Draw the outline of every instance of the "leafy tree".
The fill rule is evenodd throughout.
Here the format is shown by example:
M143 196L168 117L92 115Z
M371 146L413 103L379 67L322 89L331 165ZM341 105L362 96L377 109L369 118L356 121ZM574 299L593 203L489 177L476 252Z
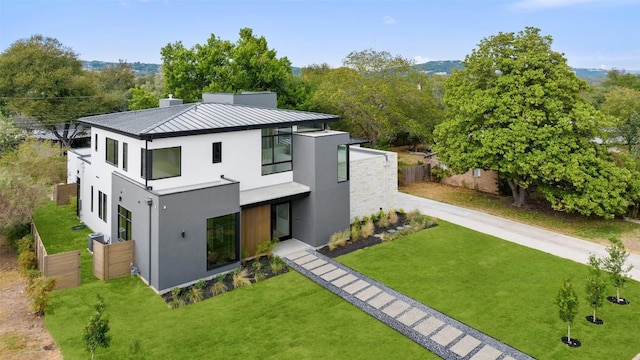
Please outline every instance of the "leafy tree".
M51 185L66 180L66 162L58 146L49 141L38 141L34 139L28 139L0 159L0 228L15 226L31 222L33 212L37 206L46 201Z
M601 111L616 118L611 134L614 137L621 137L631 153L634 146L638 145L640 138L640 91L629 88L621 87L616 87L604 95L605 99L601 107Z
M411 61L384 51L365 50L360 52L352 52L343 61L344 67L331 70L321 66L303 73L303 77L310 76L318 81L316 89L310 101L310 108L314 110L339 114L343 119L333 127L350 132L354 136L366 138L375 148L379 142L387 144L395 141L400 136L415 142L428 141L431 131L440 118L440 110L434 95L430 79L411 67Z
M619 166L604 146L594 142L604 118L581 94L587 83L577 78L561 54L551 49L551 36L541 36L539 29L528 27L517 34L503 33L483 39L478 46L463 62L465 70L455 71L446 81L443 102L449 112L449 118L437 126L434 135L439 159L460 174L471 168L481 168L497 171L506 179L512 192L514 206L527 206L529 193L538 188L555 209L610 218L625 211L640 196L637 171Z
M134 72L130 64L123 60L119 60L118 64L110 64L98 72L93 73L95 77L96 84L101 94L101 102L105 112L119 112L128 110L129 89L133 88L135 84L135 77Z
M569 279L565 279L564 283L562 287L557 294L555 302L559 309L559 316L562 321L567 323L568 327L567 339L567 343L570 344L571 342L571 325L577 313L578 309L579 301L576 292L573 290L572 285Z
M618 239L614 237L609 239L610 244L607 250L609 257L604 259L603 263L605 271L609 271L612 282L616 288L616 299L619 304L621 301L620 294L620 290L624 285L628 279L627 275L633 267L632 265L625 267L625 263L629 255L626 251L624 244Z
M640 75L631 74L624 71L616 69L611 69L613 70L608 71L605 79L602 84L605 87L615 87L613 86L623 87L640 91Z
M605 296L606 284L602 276L602 261L591 254L588 261L589 269L589 273L586 279L585 287L586 299L593 309L593 316L592 321L597 322L597 309L603 305Z
M139 110L153 108L158 107L159 101L159 97L144 87L137 85L135 87L129 90L130 95L130 99L128 102L128 106L129 110Z
M24 132L15 126L11 118L7 118L0 113L0 158L4 154L10 151L16 147L25 137Z
M18 40L0 55L0 95L7 98L7 110L35 119L42 127L51 131L65 146L69 146L76 134L71 126L80 116L100 112L102 103L95 98L98 94L94 81L82 69L82 65L76 54L69 48L64 46L56 39L39 35L35 35L27 39Z
M252 30L244 27L240 32L240 38L235 44L211 34L206 44L197 44L189 50L180 42L170 43L161 49L163 63L162 67L165 78L165 93L171 93L187 102L191 102L199 100L203 92L209 92L272 91L279 92L283 91L287 77L291 72L291 63L286 57L278 58L275 50L269 49L265 37L255 37Z
M95 351L97 347L108 348L110 345L111 337L108 333L110 329L109 324L108 314L105 313L106 306L103 298L99 295L97 295L98 301L95 307L96 313L90 318L89 322L85 327L83 331L83 337L85 348L91 355L91 359L93 360Z

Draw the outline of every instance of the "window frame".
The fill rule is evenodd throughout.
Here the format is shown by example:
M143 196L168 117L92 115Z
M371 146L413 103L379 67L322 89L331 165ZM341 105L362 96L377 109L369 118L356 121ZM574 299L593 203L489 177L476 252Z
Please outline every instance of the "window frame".
M349 146L346 144L337 145L337 179L338 183L349 181ZM344 161L345 162L341 163L341 149L344 153ZM341 167L345 168L341 171ZM341 177L341 173L343 174Z
M207 271L213 270L217 268L236 263L240 261L240 230L239 213L234 213L206 219L206 236L205 241L206 249L205 256ZM228 249L230 244L222 244L218 246L214 246L214 241L216 241L215 235L220 234L220 230L223 234L223 238L225 232L229 231L233 231L233 237L230 251L227 252L227 256L233 253L233 258L225 262L210 262L210 253L215 253L214 250L227 247ZM223 223L216 223L215 220L221 221ZM230 239L222 239L223 242ZM230 219L225 221L224 218L228 218Z
M123 241L127 241L132 240L132 212L118 204L118 240ZM124 221L124 228L121 226ZM122 228L125 231L121 231ZM121 235L124 233L124 237Z
M124 171L128 171L128 143L124 142L123 141L122 148L122 168Z
M113 139L105 136L105 161L109 164L114 165L112 166L118 167L118 155L119 157L118 150L119 144L118 140ZM110 147L110 142L112 143Z
M172 147L153 149L141 149L141 175L143 179L148 180L158 180L170 178L177 177L181 176L182 165L181 154L181 146ZM155 177L154 172L154 157L158 158L157 157L158 152L163 151L170 151L173 149L177 149L178 153L177 160L178 158L177 170L178 170L177 174L169 174L162 176Z
M261 129L261 176L285 172L292 171L293 149L292 143L293 139L293 131L292 127L278 127L274 128L265 128ZM276 144L282 145L281 148L288 149L288 160L281 161L277 161L277 148ZM269 160L265 160L265 150L270 153ZM288 138L288 144L284 139ZM265 140L269 145L265 146Z
M214 164L223 162L222 161L222 142L215 142L213 143L212 144L212 163Z
M102 192L103 191L99 191L98 194L98 217L105 222L107 222L107 216L108 208L107 204L108 198L107 194Z

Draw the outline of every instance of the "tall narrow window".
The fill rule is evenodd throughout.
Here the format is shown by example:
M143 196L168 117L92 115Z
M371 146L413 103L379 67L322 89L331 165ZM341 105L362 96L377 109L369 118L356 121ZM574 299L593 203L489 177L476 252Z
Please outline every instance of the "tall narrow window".
M99 190L98 199L98 212L99 218L106 222L107 220L107 194L103 193Z
M127 171L128 169L128 144L124 142L123 141L122 152L122 167L124 171Z
M141 177L145 179L148 177L146 177L147 171L147 153L148 153L143 147L141 150Z
M348 145L338 145L337 152L337 178L338 182L343 182L349 180L348 157Z
M132 224L131 218L132 216L130 211L123 207L119 205L118 208L118 240L124 241L131 240L131 222Z
M215 163L221 163L222 161L222 151L221 142L216 142L212 144L212 148L213 156L212 162Z
M98 150L98 134L95 134L94 137L94 148L97 153Z
M217 267L239 261L239 246L238 213L207 219L207 231L206 235L207 249L207 271Z
M106 162L115 166L118 166L118 141L113 139L107 138L106 139Z
M262 175L266 175L276 173L292 170L292 154L291 150L292 146L292 130L290 126L286 128L276 128L262 129Z
M94 188L95 187L91 186L90 199L90 211L93 212L94 212Z

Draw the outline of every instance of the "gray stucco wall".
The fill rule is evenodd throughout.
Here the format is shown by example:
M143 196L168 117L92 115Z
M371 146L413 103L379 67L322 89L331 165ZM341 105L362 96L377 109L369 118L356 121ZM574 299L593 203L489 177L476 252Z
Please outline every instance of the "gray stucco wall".
M322 131L309 133L295 134L293 138L293 180L308 186L312 189L309 196L292 202L292 236L315 247L326 245L332 233L349 228L350 207L349 198L349 181L339 183L337 179L337 146L350 143L348 133L333 131Z
M239 262L207 271L206 256L206 219L240 212L238 183L228 183L216 186L215 185L187 191L160 194L150 191L117 175L113 175L112 182L112 216L117 219L117 206L120 205L132 212L132 238L136 240L135 253L135 264L140 272L140 276L159 292L163 292L177 286L233 269L239 266ZM112 239L117 239L117 220L112 227ZM152 206L147 205L146 199L152 199ZM238 215L238 226L241 220ZM184 230L185 238L181 237ZM151 218L151 227L148 225Z

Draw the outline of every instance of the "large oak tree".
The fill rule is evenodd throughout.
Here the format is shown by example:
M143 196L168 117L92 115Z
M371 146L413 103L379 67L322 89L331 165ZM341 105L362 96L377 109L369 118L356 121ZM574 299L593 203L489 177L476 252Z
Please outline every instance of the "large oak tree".
M83 71L81 62L75 53L56 39L39 35L35 35L27 39L18 40L0 55L0 95L6 99L6 107L10 113L22 115L33 119L43 127L51 131L66 146L70 145L78 131L73 125L79 117L89 114L102 113L104 109L94 80Z
M463 62L465 70L455 71L445 83L444 103L448 111L448 119L436 127L434 135L439 159L455 171L464 172L471 168L481 168L498 171L511 187L515 206L526 206L530 192L538 188L557 210L579 212L586 215L592 214L608 218L625 212L640 195L640 186L634 166L617 162L603 145L596 143L604 117L581 95L588 85L576 77L563 55L551 49L552 40L551 36L541 36L539 29L528 27L518 33L503 33L483 39Z

